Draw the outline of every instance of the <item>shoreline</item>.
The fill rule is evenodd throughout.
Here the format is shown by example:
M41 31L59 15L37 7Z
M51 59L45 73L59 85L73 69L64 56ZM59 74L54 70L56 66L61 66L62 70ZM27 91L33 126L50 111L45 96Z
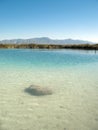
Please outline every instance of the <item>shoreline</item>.
M66 45L62 44L60 45L54 44L32 44L34 43L28 44L12 44L8 43L10 44L5 44L1 43L0 45L0 49L5 48L5 49L9 49L13 48L14 49L15 48L20 49L24 48L22 49L74 49L89 50L98 50L98 44L69 44L71 45L67 44Z

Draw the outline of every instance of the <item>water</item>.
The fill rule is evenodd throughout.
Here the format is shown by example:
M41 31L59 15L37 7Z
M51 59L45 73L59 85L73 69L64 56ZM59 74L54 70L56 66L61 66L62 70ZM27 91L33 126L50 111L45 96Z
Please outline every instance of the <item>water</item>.
M69 50L40 50L18 49L20 50L14 49L10 50L2 49L0 52L0 130L33 130L31 129L38 130L98 130L98 52L91 51ZM32 96L25 92L25 88L29 87L32 84L47 87L53 90L53 94L45 96Z

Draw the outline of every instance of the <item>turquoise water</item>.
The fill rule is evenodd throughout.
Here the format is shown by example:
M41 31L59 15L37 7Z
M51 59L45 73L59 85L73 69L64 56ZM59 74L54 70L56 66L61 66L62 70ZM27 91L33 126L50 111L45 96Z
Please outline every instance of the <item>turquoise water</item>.
M43 50L21 49L1 49L0 52L0 130L47 130L97 130L98 128L98 52L92 51L70 50ZM39 97L36 96L32 96L25 92L25 88L29 87L32 83L33 84L41 86L48 87L53 90L53 94L51 95Z
M19 50L15 49L17 50L0 50L0 66L3 67L17 67L21 68L26 67L36 68L49 67L65 67L65 68L69 66L74 66L84 64L86 64L98 62L98 54L95 55L94 51L91 52L91 54L89 50L88 53L85 51L78 51L66 50L59 51L61 50L52 51L54 50L28 50L30 49Z

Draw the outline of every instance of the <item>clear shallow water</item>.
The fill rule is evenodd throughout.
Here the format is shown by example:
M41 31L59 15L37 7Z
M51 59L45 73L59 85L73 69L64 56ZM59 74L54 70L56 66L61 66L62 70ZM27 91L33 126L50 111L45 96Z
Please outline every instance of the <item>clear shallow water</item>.
M2 49L0 52L0 130L47 130L97 130L98 128L98 52L91 51L69 50L31 50L27 49L13 50L8 50ZM32 84L39 85L49 87L54 91L53 95L51 95L40 97L32 96L24 92L24 89Z
M43 67L47 68L52 67L50 68L56 67L54 68L59 67L65 67L79 65L89 63L94 63L98 61L98 55L93 52L92 53L88 52L88 53L84 51L79 51L81 52L77 51L68 50L64 51L66 50L58 51L60 50L55 51L51 50L50 51L44 50L32 50L26 49L28 50L23 49L25 50L0 50L0 59L1 63L0 66L3 67L7 65L8 67L12 66L10 67L17 67L21 68L26 67L36 68L38 67L42 68Z

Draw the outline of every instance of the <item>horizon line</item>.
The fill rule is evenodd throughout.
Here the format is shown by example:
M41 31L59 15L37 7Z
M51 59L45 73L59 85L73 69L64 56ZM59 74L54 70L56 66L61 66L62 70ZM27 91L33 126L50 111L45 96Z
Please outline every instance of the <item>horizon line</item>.
M64 38L66 39L62 38L61 39L59 38L44 37L42 36L43 37L40 36L38 37L34 37L30 38L32 37L28 38L11 38L13 39L10 38L0 39L0 41L9 40L16 40L20 39L21 40L25 40L37 38L47 38L53 40L79 40L82 41L80 40L90 42L97 43L97 40L96 42L89 40L80 39L68 38Z

